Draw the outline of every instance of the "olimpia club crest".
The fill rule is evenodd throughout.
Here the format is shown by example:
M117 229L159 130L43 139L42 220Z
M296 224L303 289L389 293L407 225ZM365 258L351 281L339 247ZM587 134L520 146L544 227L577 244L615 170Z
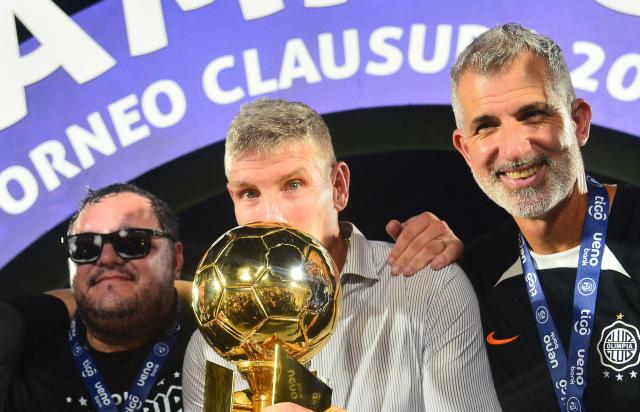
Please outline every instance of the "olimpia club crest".
M640 334L637 328L620 320L618 320L613 323L602 330L597 349L602 365L610 368L618 372L623 371L640 363L640 352L639 348L640 338Z

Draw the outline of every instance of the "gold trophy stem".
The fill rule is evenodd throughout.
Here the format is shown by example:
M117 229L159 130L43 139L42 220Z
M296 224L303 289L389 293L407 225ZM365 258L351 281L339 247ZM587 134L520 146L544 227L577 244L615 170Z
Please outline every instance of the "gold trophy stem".
M242 361L237 363L238 370L247 381L253 393L253 412L260 412L267 407L273 404L273 395L274 365L272 361Z

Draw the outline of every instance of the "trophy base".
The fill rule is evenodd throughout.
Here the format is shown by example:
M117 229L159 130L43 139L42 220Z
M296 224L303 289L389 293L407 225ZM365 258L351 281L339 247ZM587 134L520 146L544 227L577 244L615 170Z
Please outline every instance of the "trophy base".
M296 360L288 355L280 346L276 344L274 361L243 361L237 362L238 370L248 382L251 389L251 397L245 392L232 393L233 383L233 371L207 361L205 381L205 399L204 412L228 412L245 411L260 412L266 407L276 403L291 402L310 409L315 412L323 412L331 406L332 389L319 379Z
M236 364L239 371L248 383L253 394L251 401L253 406L253 412L260 412L265 408L275 403L273 389L278 384L274 377L274 372L277 368L275 362L269 361L241 361Z

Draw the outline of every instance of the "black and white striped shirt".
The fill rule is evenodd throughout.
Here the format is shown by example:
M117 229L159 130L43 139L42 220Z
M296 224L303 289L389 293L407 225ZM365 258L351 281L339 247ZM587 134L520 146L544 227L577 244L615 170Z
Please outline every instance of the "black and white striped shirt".
M483 342L477 301L470 283L458 265L454 264L436 272L427 267L412 277L392 277L387 260L391 245L385 242L369 241L354 226L345 264L341 272L342 302L341 317L329 342L311 361L309 369L315 371L333 389L332 404L353 411L500 411ZM183 369L183 395L185 411L201 411L203 404L204 375L206 359L234 370L234 365L219 356L197 331L193 336L186 352ZM248 387L236 371L234 391Z

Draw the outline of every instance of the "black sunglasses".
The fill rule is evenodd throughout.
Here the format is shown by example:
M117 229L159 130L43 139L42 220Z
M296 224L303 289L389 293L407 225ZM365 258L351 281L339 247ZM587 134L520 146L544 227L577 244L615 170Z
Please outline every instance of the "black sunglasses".
M138 228L126 228L110 233L105 234L95 233L80 233L73 235L62 236L61 241L67 250L68 255L71 260L80 264L94 262L98 260L102 252L103 247L105 243L110 242L118 256L123 259L128 260L143 258L148 255L151 249L151 241L152 237L164 237L173 240L172 236L164 232L152 229Z

